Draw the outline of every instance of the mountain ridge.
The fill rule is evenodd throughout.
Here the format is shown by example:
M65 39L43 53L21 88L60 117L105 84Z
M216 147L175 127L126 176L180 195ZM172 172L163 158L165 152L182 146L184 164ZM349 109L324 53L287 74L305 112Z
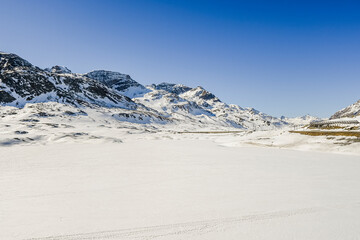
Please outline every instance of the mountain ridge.
M77 74L68 73L66 74L46 71L30 64L29 62L14 54L8 54L0 53L0 77L1 81L0 88L0 104L22 107L27 103L33 103L51 101L76 105L95 105L111 107L120 107L132 109L136 109L136 104L130 98L118 94L97 81Z
M208 124L216 126L245 129L269 129L281 127L288 125L287 121L262 113L252 108L243 108L237 105L224 103L215 95L200 86L193 88L181 84L167 83L153 84L146 86L139 83L126 74L104 70L95 70L84 74L74 73L66 67L60 66L44 69L35 66L15 54L11 54L0 52L0 104L18 107L23 107L26 103L57 102L76 106L91 107L120 108L138 112L131 117L131 113L127 113L120 118L125 121L132 119L136 119L135 115L157 116L165 121L172 119L183 123L188 122L201 125Z

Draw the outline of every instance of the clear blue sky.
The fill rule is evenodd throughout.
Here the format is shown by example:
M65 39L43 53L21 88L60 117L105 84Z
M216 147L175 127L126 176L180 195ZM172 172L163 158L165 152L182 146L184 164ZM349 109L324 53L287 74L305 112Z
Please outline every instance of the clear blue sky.
M0 0L0 50L16 53L39 67L46 67L58 64L67 66L74 72L84 73L96 69L112 70L130 74L134 79L143 84L166 82L182 83L194 87L200 85L212 92L225 102L237 104L244 107L249 106L275 116L300 116L308 113L326 118L339 109L360 99L360 1L261 1L253 0L237 1L217 0L121 0L117 1L103 0L45 0Z

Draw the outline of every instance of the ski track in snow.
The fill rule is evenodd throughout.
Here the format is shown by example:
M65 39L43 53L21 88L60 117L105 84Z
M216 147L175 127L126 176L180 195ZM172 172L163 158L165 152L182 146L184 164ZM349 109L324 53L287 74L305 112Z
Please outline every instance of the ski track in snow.
M145 240L150 239L156 239L166 237L194 236L201 235L212 232L220 232L230 228L236 227L241 224L250 223L258 221L269 221L277 219L284 219L303 215L314 214L327 211L331 211L351 207L360 207L360 201L354 204L338 205L327 207L317 207L305 208L290 210L277 211L266 213L247 215L235 218L223 218L189 222L151 226L147 227L131 228L115 230L73 234L68 235L52 236L37 238L23 239L26 240L89 240L112 239L141 239Z

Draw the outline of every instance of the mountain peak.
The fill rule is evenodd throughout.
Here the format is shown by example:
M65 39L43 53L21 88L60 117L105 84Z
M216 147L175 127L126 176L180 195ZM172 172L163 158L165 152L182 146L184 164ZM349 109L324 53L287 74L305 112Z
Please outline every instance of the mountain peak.
M9 53L0 52L0 68L6 70L6 69L10 69L16 67L32 67L32 63L31 65L29 62L15 54Z
M71 70L70 71L67 67L63 66L56 65L54 66L53 67L44 69L46 71L53 73L63 74L67 74L72 73Z
M85 74L85 76L105 83L111 81L115 80L120 81L125 81L130 80L134 81L130 76L130 75L117 72L113 71L103 70L94 70L90 72Z
M177 84L171 83L163 82L159 84L153 84L149 87L156 89L157 90L164 90L171 93L177 94L181 94L190 90L191 90L191 88L187 86L181 84Z
M117 72L110 71L104 70L95 70L85 74L84 76L89 78L100 82L126 96L130 98L132 98L140 96L144 94L149 91L145 88L145 87L134 80L128 74L124 74Z
M220 101L215 95L208 91L203 88L204 87L199 86L198 87L191 89L188 93L188 94L194 96L192 97L197 97L204 100L212 100L217 102L221 102Z

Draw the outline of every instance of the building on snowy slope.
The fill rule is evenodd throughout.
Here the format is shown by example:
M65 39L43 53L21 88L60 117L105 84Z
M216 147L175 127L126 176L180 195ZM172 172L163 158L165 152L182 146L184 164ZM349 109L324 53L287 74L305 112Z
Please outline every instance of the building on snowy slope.
M334 120L318 121L314 121L310 123L310 128L341 128L345 127L354 126L360 125L359 121L358 121L354 119L338 119Z

